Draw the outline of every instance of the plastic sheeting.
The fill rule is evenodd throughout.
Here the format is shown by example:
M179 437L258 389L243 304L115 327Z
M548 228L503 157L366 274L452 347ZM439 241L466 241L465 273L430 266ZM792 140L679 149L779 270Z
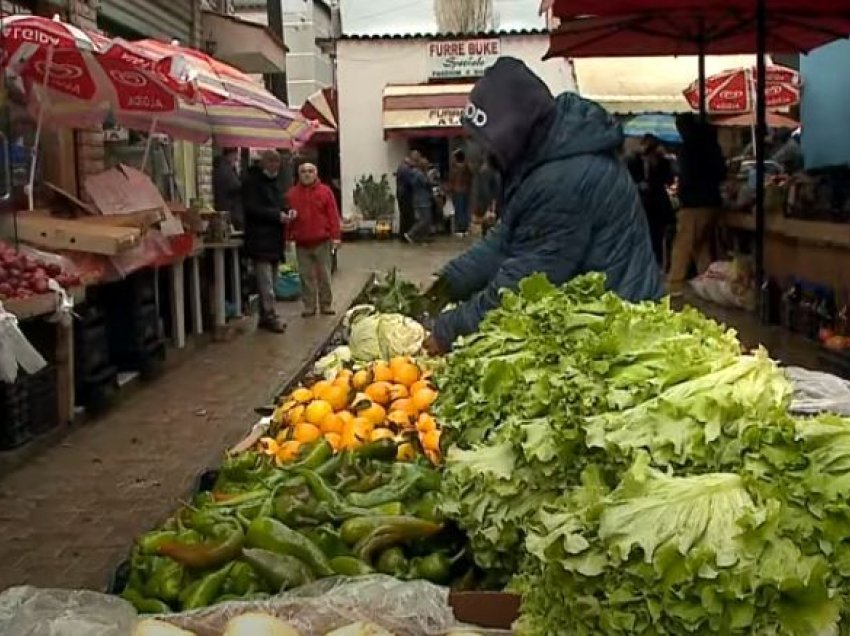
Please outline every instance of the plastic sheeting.
M221 636L231 618L250 612L261 612L277 617L293 626L304 636L322 636L336 629L358 622L372 623L389 631L396 636L445 636L458 631L485 636L505 636L511 632L478 629L458 623L448 602L448 590L423 581L403 582L388 576L325 579L265 601L221 604L190 612L156 616L156 618L201 636ZM118 597L91 592L17 587L0 594L0 633L4 636L131 636L139 618L131 605Z
M796 367L789 367L785 372L794 385L793 401L790 409L795 413L804 414L830 413L850 417L850 382L839 377L829 374Z

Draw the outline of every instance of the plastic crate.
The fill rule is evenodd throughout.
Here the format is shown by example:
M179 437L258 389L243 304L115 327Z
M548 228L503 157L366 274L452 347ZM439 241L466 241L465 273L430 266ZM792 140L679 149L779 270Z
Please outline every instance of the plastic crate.
M51 364L40 371L32 375L21 372L14 383L0 383L0 450L12 450L25 444L36 436L56 427L58 423L58 401L56 389L56 368Z

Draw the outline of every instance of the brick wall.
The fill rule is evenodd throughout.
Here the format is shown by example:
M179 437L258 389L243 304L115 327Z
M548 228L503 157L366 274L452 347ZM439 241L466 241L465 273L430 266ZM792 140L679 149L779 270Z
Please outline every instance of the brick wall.
M102 130L100 127L76 131L76 154L78 183L82 184L84 177L104 171L105 163L105 151ZM97 5L100 0L69 0L68 16L69 22L89 31L97 31Z
M212 176L213 170L213 149L211 143L196 146L195 161L197 176L197 193L200 198L212 204L213 196ZM202 25L201 4L200 0L193 0L193 39L192 46L203 50L204 39Z

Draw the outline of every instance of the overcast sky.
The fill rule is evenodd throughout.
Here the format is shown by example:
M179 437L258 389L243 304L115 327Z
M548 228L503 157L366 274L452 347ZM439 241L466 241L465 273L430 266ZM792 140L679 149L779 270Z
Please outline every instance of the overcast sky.
M380 34L393 34L436 31L436 25L433 13L433 0L341 0L343 30L347 35ZM533 28L543 26L543 21L537 14L540 0L494 0L494 6L499 18L499 28L505 29Z

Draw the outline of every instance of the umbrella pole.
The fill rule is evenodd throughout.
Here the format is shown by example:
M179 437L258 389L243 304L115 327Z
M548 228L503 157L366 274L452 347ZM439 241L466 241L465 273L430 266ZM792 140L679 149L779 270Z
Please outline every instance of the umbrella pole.
M706 75L706 45L704 32L704 27L700 19L700 33L698 41L698 72L699 94L699 110L700 120L704 123L707 119L707 98Z
M39 111L35 135L31 152L30 169L29 180L27 189L28 203L28 208L31 212L34 208L34 184L36 172L39 145L43 124L44 113L45 107L44 102L48 97L48 85L53 59L53 47L48 47L47 61L43 83L45 95L43 100L39 107Z
M147 162L149 157L153 138L158 122L158 117L154 117L149 129L144 152L140 168L143 173L146 167Z
M767 13L766 0L757 0L756 22L757 36L756 96L756 122L755 157L756 162L755 205L755 266L756 284L760 289L764 278L764 245L765 223L765 156L766 152L765 141L767 130L766 88L766 52L767 44L766 21Z

